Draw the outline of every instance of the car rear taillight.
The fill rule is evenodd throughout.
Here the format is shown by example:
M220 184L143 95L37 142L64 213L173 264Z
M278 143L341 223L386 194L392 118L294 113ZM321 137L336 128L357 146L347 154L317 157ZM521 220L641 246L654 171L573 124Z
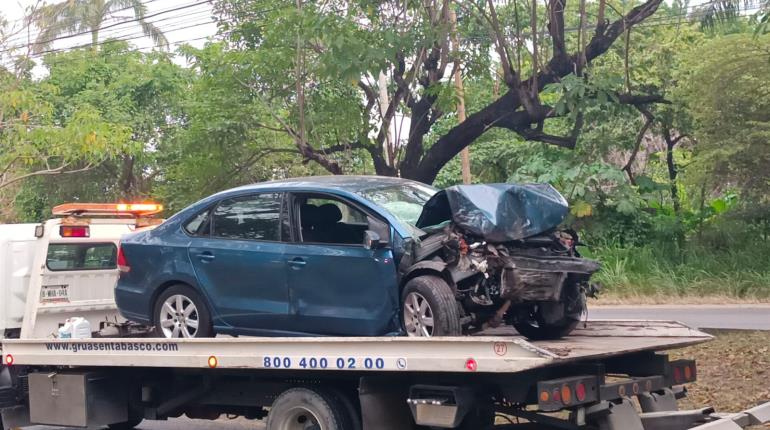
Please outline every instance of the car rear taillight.
M128 261L125 256L125 254L123 250L122 245L119 245L117 253L117 262L118 268L121 273L127 273L130 271L130 267Z

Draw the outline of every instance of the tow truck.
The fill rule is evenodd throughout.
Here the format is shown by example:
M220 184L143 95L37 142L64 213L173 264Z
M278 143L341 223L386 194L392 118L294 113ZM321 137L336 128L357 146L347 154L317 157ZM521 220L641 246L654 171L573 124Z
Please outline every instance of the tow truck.
M324 430L525 429L676 430L739 429L770 422L770 402L739 413L721 414L708 407L680 411L676 402L687 394L686 385L697 380L697 368L694 360L672 360L665 352L711 340L711 335L674 321L592 320L583 323L569 336L561 340L527 341L508 326L489 329L473 336L421 338L399 337L344 337L284 338L222 337L207 339L158 339L141 336L147 330L105 330L101 323L96 337L85 339L60 339L49 335L65 316L84 315L102 305L91 318L111 318L110 295L99 289L101 296L74 296L76 285L53 278L57 260L49 261L51 244L86 241L87 237L115 243L95 233L104 224L124 223L117 230L149 229L154 222L142 221L141 206L109 221L93 215L115 214L115 207L59 207L60 217L33 228L38 242L30 267L10 263L19 270L16 279L30 278L18 336L7 328L0 347L0 430L39 424L69 427L107 427L112 430L129 430L144 420L164 420L174 417L215 420L224 414L266 421L267 430L317 429ZM69 308L48 300L67 296ZM64 292L49 285L69 285ZM104 265L113 270L109 257ZM88 234L78 229L88 225Z
M122 235L139 229L152 228L164 220L152 216L163 211L163 206L155 203L66 203L53 208L53 218L39 224L0 224L0 329L0 338L44 338L53 337L66 317L77 316L85 318L96 325L124 323L117 310L114 299L114 287L118 277L117 254L118 244Z

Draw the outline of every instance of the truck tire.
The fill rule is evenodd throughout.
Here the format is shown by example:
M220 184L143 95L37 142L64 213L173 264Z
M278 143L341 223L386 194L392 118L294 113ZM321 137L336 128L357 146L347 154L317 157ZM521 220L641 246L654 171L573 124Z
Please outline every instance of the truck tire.
M153 316L154 334L161 338L205 338L214 336L210 314L204 300L193 288L183 284L177 284L169 287L159 295L153 308Z
M107 426L109 430L131 430L137 427L144 419L139 418L135 418L137 419L132 419L128 421L120 423L111 424Z
M458 336L462 334L462 329L458 305L452 288L441 278L437 276L425 275L413 278L406 283L402 293L401 311L403 328L408 336L422 337L443 336Z
M352 420L344 404L340 401L338 396L329 391L313 387L297 387L285 391L276 398L271 407L267 420L266 430L300 430L308 428L316 428L322 430L352 430Z

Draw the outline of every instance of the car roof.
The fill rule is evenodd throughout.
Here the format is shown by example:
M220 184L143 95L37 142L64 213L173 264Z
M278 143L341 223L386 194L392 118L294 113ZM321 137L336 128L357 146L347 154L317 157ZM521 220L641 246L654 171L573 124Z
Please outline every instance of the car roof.
M354 193L363 190L403 184L419 184L425 186L425 184L410 180L394 177L370 175L327 175L323 176L313 176L284 179L251 184L232 189L227 191L237 191L268 189L284 189L321 188L342 190Z

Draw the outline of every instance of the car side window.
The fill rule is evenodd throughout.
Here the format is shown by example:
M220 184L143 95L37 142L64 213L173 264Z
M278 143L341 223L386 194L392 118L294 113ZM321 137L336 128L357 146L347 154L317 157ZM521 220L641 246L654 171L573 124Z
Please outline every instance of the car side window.
M203 235L207 235L209 232L209 221L211 210L209 208L195 216L186 223L183 228L189 234L198 236Z
M281 193L264 193L254 195L232 198L221 201L212 214L212 236L222 238L251 240L280 241Z
M364 232L369 228L369 216L358 208L341 200L321 195L303 195L299 194L296 199L300 229L300 242L307 243L342 244L351 245L363 245Z

